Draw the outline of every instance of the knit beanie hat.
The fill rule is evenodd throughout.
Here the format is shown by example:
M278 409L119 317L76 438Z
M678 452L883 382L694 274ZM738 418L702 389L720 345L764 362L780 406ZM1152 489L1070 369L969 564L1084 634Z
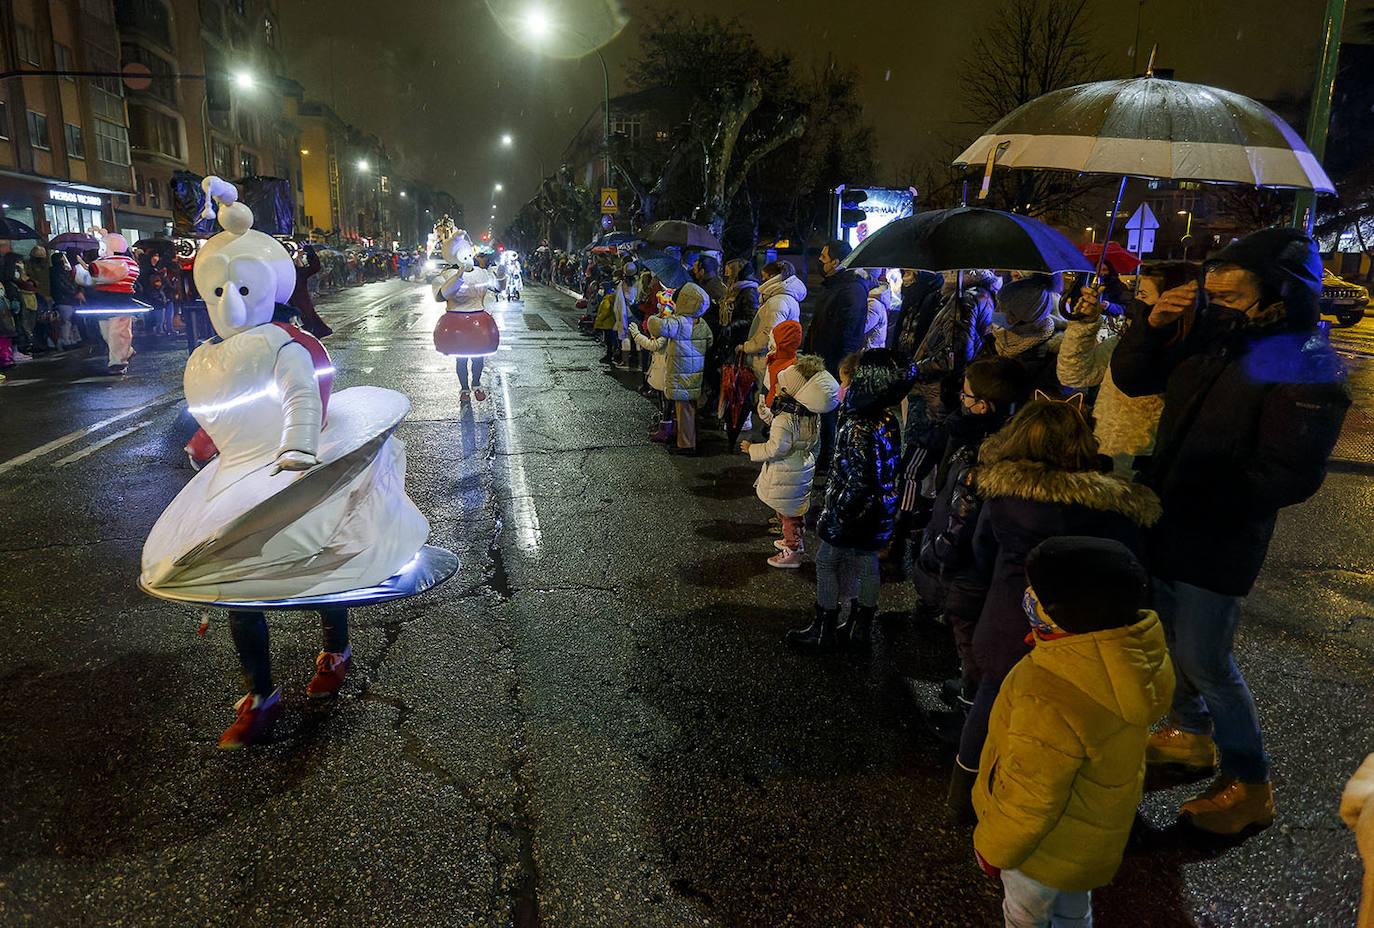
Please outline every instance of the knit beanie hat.
M1146 572L1129 548L1115 540L1082 536L1063 536L1046 540L1031 551L1026 560L1026 576L1039 601L1054 623L1066 632L1081 634L1132 625L1138 620L1138 612L1145 603L1149 580Z

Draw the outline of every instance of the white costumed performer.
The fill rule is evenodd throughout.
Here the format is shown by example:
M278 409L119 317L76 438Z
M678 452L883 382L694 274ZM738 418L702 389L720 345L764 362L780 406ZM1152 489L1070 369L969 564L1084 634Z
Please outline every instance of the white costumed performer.
M486 268L476 266L475 249L466 232L458 230L442 242L440 250L453 269L436 280L433 286L435 299L447 303L446 312L439 319L433 337L437 351L456 357L456 368L461 387L460 400L466 402L471 388L477 401L483 401L486 395L480 385L485 358L496 352L499 346L499 330L487 307L487 298L503 285L503 280Z
M153 528L144 546L140 586L154 595L183 602L240 603L246 607L230 613L230 625L250 692L238 705L238 717L219 743L225 749L252 743L280 713L280 687L272 685L265 618L252 604L337 594L372 587L400 572L425 544L429 524L404 493L405 446L390 434L410 409L404 394L374 387L354 387L329 396L332 373L325 350L309 335L272 322L274 304L287 301L296 281L295 267L280 242L251 228L253 216L233 186L215 177L206 177L207 213L218 199L221 232L207 242L195 260L194 277L218 336L198 346L185 367L184 386L189 409L220 453L180 491ZM346 608L323 609L325 645L308 691L311 696L329 696L341 685L348 661Z

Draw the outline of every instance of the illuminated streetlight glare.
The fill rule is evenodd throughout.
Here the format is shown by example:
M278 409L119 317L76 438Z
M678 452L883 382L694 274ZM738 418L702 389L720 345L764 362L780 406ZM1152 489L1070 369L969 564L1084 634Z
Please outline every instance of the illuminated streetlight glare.
M550 21L545 11L535 7L527 13L525 20L527 29L536 38L542 38L548 34L550 27Z
M242 89L250 89L254 87L255 83L255 78L250 72L244 71L239 71L234 73L234 81L237 86Z
M497 192L501 192L503 189L503 185L499 182L494 185L494 190Z
M508 147L513 144L513 137L509 134L503 134L501 141L503 145Z
M356 165L359 170L364 171L368 170L369 166L368 162L364 158L357 161Z

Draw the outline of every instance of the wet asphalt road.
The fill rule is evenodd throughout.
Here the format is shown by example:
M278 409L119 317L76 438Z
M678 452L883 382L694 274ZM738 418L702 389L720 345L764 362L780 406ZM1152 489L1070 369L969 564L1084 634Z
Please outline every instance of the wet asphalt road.
M708 431L702 459L670 458L643 440L652 410L629 373L605 373L566 296L531 285L525 304L502 305L503 349L487 370L488 402L462 407L450 363L433 351L429 333L439 310L421 286L393 281L350 290L320 307L339 332L327 341L343 387L371 383L407 392L414 408L397 433L408 445L410 495L431 520L433 541L459 553L462 572L436 593L353 613L353 665L343 695L325 711L310 711L302 694L319 644L312 615L271 618L276 677L284 682L288 710L271 744L232 756L214 750L240 688L223 614L197 638L198 612L149 599L135 588L140 546L154 519L191 475L179 448L193 429L179 392L184 350L143 345L128 379L104 379L96 359L62 358L18 366L0 394L0 925L982 926L999 924L999 888L973 866L968 829L946 827L940 812L951 754L921 722L904 676L916 678L926 703L951 654L942 628L910 620L911 587L885 585L881 631L871 658L814 661L788 654L778 640L809 608L815 572L770 570L766 511L752 496L753 467ZM1344 780L1374 743L1374 547L1366 530L1374 504L1372 477L1358 470L1334 473L1315 500L1284 514L1265 574L1247 603L1237 654L1257 695L1274 762L1279 822L1244 842L1207 846L1169 826L1186 785L1149 792L1141 831L1115 883L1095 895L1099 926L1347 926L1354 923L1360 863L1335 810Z

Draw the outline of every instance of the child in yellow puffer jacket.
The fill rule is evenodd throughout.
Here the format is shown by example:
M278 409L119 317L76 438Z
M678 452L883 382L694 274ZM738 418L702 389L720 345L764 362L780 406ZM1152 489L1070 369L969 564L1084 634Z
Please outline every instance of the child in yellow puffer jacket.
M1027 587L1024 604L1036 643L1004 679L995 703L972 797L979 822L974 834L975 855L985 870L1003 881L1005 924L1010 927L1091 924L1091 890L1111 882L1119 866L1143 788L1146 743L1151 724L1170 706L1175 680L1160 621L1154 612L1142 609L1150 578L1128 548L1115 540L1071 536L1048 539L1030 552L1026 562Z

